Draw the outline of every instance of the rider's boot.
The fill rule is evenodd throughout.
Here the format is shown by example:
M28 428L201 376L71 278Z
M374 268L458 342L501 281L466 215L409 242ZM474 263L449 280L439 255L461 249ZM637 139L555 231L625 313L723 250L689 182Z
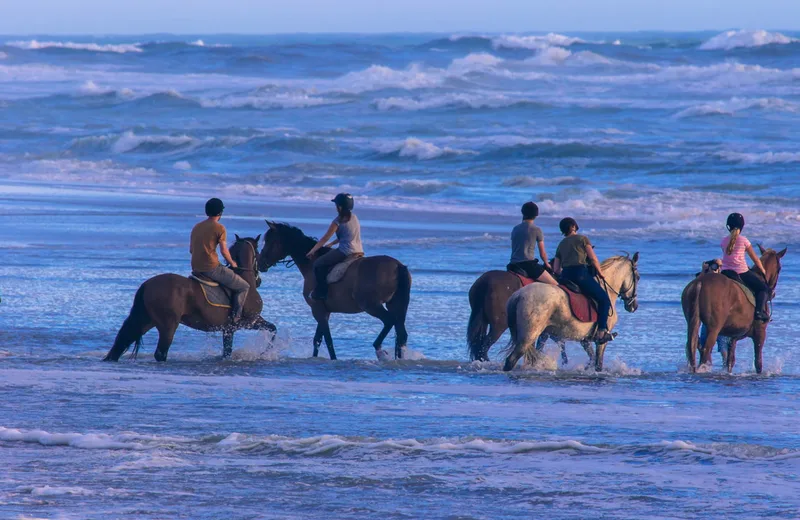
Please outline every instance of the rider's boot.
M609 342L613 340L615 336L609 333L608 329L603 328L596 331L594 338L595 343L605 343Z

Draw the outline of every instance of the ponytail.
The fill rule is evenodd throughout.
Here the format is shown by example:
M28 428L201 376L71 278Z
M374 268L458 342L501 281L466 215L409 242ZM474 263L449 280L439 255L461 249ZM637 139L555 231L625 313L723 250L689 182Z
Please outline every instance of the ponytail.
M729 242L726 248L726 255L732 255L737 240L742 230L736 227L731 229L730 233Z
M343 223L349 222L349 219L350 221L352 215L352 211L349 209L343 208L339 206L337 206L339 217L340 222Z

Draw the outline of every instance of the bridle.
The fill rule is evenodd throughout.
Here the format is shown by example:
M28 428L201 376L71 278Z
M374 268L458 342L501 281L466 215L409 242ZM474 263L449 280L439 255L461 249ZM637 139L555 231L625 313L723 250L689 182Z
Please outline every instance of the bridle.
M261 278L260 273L258 269L258 253L255 247L250 240L246 239L239 239L233 244L235 245L241 242L245 242L249 246L251 251L253 255L252 264L252 269L257 286L260 285ZM249 268L236 267L230 269L240 272L245 272L249 270Z
M624 257L630 264L631 266L631 276L633 279L633 286L632 293L628 296L622 294L621 291L617 291L612 287L603 278L603 283L606 289L622 299L626 307L630 307L637 298L638 296L638 271L632 258Z

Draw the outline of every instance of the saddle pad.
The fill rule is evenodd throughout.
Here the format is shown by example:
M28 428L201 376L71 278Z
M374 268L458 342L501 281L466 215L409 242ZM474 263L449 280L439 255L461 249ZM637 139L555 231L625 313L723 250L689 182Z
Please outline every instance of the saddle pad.
M218 287L219 283L205 278L195 274L193 273L188 277L195 280L199 282L200 284L205 285L211 287Z
M193 280L197 281L201 289L208 304L216 307L231 308L231 292L226 288L218 284L215 286L211 286L204 283L193 277L189 277Z
M578 321L586 323L592 323L597 322L598 315L595 303L589 298L582 294L574 292L562 285L558 285L565 293L567 295L571 311L573 315Z
M524 287L531 284L535 282L536 281L532 279L521 275L515 272L511 273L518 277L521 282L523 287Z
M750 304L755 308L756 303L755 296L753 292L745 285L735 280L731 280L737 284L744 294Z
M347 256L345 260L335 265L328 275L327 280L329 284L333 284L342 280L351 265L364 257L364 253L358 253Z

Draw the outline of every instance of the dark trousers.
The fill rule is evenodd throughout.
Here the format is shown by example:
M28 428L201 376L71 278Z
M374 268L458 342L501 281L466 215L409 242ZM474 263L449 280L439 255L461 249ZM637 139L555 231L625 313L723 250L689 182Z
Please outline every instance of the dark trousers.
M337 249L332 249L317 259L314 263L314 271L316 282L314 293L319 297L326 297L328 290L327 277L333 267L337 264L345 260L347 256Z
M531 260L522 262L510 263L507 266L507 271L512 272L524 273L524 276L536 280L540 277L545 270L544 266L537 261L539 260Z
M766 317L768 313L767 304L769 300L770 290L763 277L752 270L738 274L733 271L726 270L722 273L735 280L739 280L750 289L754 293L756 300L756 311L762 311Z
M580 288L582 293L592 299L597 303L598 311L598 329L608 329L608 319L611 307L611 302L607 293L589 272L588 266L573 266L562 268L561 278L574 282Z

